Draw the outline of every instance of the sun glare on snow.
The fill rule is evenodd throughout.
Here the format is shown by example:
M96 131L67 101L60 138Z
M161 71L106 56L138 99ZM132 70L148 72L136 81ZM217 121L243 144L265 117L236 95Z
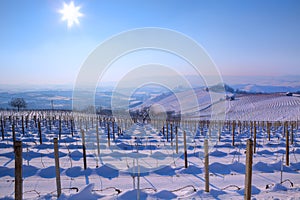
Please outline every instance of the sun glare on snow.
M78 18L83 16L83 14L79 11L81 7L79 6L75 6L73 1L71 1L70 4L66 4L64 1L63 8L58 12L62 14L62 20L67 22L68 27L70 28L75 24L73 23L79 24L79 22Z

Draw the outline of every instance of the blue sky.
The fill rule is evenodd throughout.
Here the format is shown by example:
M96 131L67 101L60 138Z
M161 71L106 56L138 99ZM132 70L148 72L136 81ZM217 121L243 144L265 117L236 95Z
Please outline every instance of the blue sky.
M62 15L58 12L63 6L63 2L69 3L71 1L29 0L25 1L9 0L0 0L0 84L5 85L34 85L73 84L75 80L81 65L93 49L106 39L120 32L136 28L149 27L159 27L171 29L182 33L192 38L205 48L218 67L222 75L241 76L267 76L300 75L300 0L255 0L251 1L225 0L200 0L196 1L188 0L149 0L125 1L105 0L101 1L91 0L74 0L74 4L81 6L80 12L84 14L79 20L81 24L68 28L66 22L61 20Z

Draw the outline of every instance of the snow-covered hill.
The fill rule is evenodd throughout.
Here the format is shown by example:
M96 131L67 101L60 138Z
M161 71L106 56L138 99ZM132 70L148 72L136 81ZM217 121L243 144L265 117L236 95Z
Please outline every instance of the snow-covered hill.
M282 120L297 120L300 116L300 97L295 95L293 96L287 96L286 93L258 94L241 94L235 96L234 100L226 99L225 95L230 95L228 94L223 94L224 98L216 99L219 101L212 102L211 97L215 93L203 90L202 88L195 91L190 90L167 96L164 98L156 98L155 101L151 100L147 101L143 104L136 107L136 109L143 107L151 107L151 105L156 104L163 106L166 111L174 111L177 113L186 114L180 108L180 104L190 105L191 109L185 111L192 113L196 117L203 117L210 116L212 111L212 104L216 110L225 111L226 119L237 120L263 120L261 121L269 120L273 121ZM198 110L194 110L197 108L192 103L190 96L192 96L194 91L196 93L198 100ZM179 99L184 99L182 103ZM220 97L222 97L221 93Z
M284 93L244 94L234 94L231 86L225 85L226 92L220 92L220 86L207 88L201 87L191 90L179 90L176 92L155 90L153 91L148 89L132 96L131 109L135 110L154 105L160 105L166 111L174 111L175 113L188 114L198 117L206 117L211 115L213 105L216 110L220 110L220 114L225 111L226 119L249 120L287 120L291 119L296 121L300 116L300 99L299 95L288 96ZM12 108L8 104L11 98L20 97L24 98L27 103L27 109L51 109L51 101L55 110L72 110L72 90L60 91L50 90L52 91L38 91L16 92L0 92L0 109ZM112 91L106 91L97 91L95 95L95 104L96 108L110 108ZM266 92L284 90L294 91L299 89L293 86L289 87L264 86L263 91L260 86L257 90ZM254 85L244 85L243 90L254 91ZM121 93L115 96L121 97ZM227 97L235 97L232 99Z
M300 86L279 86L281 85L275 86L264 85L250 84L236 84L238 85L233 85L233 88L237 90L245 91L251 93L269 93L286 92L296 92L300 91Z

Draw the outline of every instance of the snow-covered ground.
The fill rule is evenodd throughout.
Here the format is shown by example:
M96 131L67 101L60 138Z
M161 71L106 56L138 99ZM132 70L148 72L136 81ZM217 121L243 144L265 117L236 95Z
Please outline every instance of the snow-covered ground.
M214 102L210 96L216 94L212 92L207 92L199 88L195 93L198 99L198 106L194 104L191 97L194 93L190 90L171 95L158 101L150 100L137 107L148 107L154 104L162 105L167 110L178 112L180 112L180 103L190 105L191 109L187 112L194 112L194 115L199 115L204 118L211 115L213 105L216 113L225 111L226 119L230 120L261 121L273 121L298 120L300 117L300 98L298 95L288 96L284 93L260 94L242 94L236 95L234 101L225 100L224 95L223 96L219 94L223 99L219 101L219 98L215 98ZM180 102L180 98L184 98L184 103ZM197 106L198 110L194 110Z
M22 132L21 117L16 124L16 138L23 141L23 198L28 199L56 199L56 188L53 138L58 137L59 129L59 115L62 115L62 133L59 143L62 191L61 199L136 199L138 194L143 199L243 199L245 176L245 160L246 140L252 136L249 122L240 129L236 127L235 138L235 145L232 146L232 134L231 126L224 125L222 129L221 140L213 144L210 149L209 161L210 175L210 192L204 192L205 181L204 176L203 141L207 137L209 128L205 125L195 129L195 124L183 124L178 128L179 144L179 154L175 150L175 141L170 139L171 127L169 126L169 140L162 133L162 129L156 129L162 125L157 122L153 124L131 124L124 121L116 121L115 131L117 132L117 125L121 127L123 131L122 135L115 134L115 140L113 140L111 121L110 126L111 139L109 148L107 138L107 123L100 123L96 119L82 118L81 123L86 135L87 155L87 170L83 169L83 157L81 133L76 129L72 138L70 121L63 121L70 118L71 113L33 112L29 113L23 112L24 116L29 115L29 123L23 136ZM293 126L294 141L290 146L290 165L286 166L285 162L286 144L283 126L273 124L271 130L271 141L267 140L266 124L259 123L257 130L257 145L253 160L252 198L257 199L300 199L300 142L298 126ZM281 113L283 119L296 115L296 111L291 112L292 108L298 109L299 102L297 97L287 97L280 95L242 96L233 101L228 101L229 109L237 119L244 113L251 112L244 119L248 119L253 116L258 116L265 121ZM0 199L14 199L14 153L13 149L11 123L8 117L5 121L5 139L0 141ZM183 131L187 131L188 155L188 168L184 168L183 145ZM33 116L38 114L43 119L41 125L43 144L39 144L38 127L34 124ZM96 122L99 126L100 140L100 157L97 156ZM1 116L9 117L8 115L19 116L23 113L12 113L2 112ZM217 133L218 128L214 126L211 130L212 135ZM80 118L75 117L77 128L79 128ZM55 120L51 124L51 131L49 119L55 116ZM256 111L255 106L263 106L260 110ZM138 161L140 168L139 174L136 167ZM138 173L140 182L138 191ZM175 126L173 126L173 135L175 132ZM291 125L288 129L291 133Z

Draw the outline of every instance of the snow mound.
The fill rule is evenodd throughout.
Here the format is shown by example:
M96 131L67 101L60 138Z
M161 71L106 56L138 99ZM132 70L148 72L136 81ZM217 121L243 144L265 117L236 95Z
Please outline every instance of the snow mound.
M135 190L131 190L124 193L120 195L118 199L123 200L133 199L137 199L138 191L136 188ZM142 191L140 191L140 198L141 200L143 199L147 199L148 195L148 194Z
M215 162L211 164L210 164L209 168L212 173L219 174L230 174L230 170L229 166L221 163Z
M284 186L281 184L277 183L277 185L276 183L272 189L273 192L280 191L287 191L288 189Z
M252 195L256 195L260 193L262 191L255 186L253 186L252 185L251 190ZM239 195L244 195L245 191L245 189L240 189L242 190L238 190L237 193L241 194Z
M171 192L166 190L163 190L153 195L154 198L157 199L173 199L177 197L177 195L175 195L175 194Z
M100 197L99 196L92 193L92 191L94 188L94 184L90 184L88 185L82 189L77 193L69 196L67 196L63 194L57 199L60 200L84 200L82 199L89 200L96 200Z

